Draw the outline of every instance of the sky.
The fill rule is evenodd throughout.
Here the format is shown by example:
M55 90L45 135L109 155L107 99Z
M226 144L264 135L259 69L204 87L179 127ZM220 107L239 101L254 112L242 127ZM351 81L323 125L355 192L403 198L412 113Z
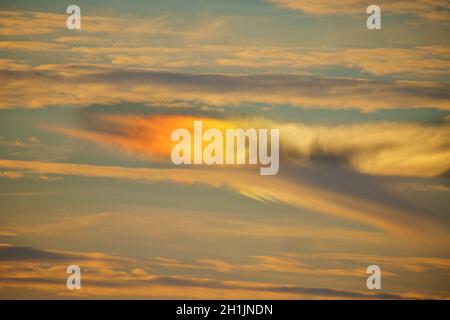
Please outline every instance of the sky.
M98 1L2 1L0 5L0 299L148 298L157 299L446 299L450 298L450 53L449 2L441 0L393 1L234 0ZM261 176L256 166L176 166L170 160L172 130L191 126L196 119L216 128L280 128L280 167L277 175ZM366 29L366 7L373 3L380 6L382 30ZM82 273L81 290L66 289L66 267L78 264ZM75 3L81 8L81 30L66 29L66 8ZM367 290L367 266L380 266L382 290Z

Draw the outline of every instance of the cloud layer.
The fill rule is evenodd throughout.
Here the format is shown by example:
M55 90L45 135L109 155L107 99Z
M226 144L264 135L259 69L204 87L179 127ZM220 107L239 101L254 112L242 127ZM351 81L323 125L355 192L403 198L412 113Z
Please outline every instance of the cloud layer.
M44 71L0 71L0 80L3 84L0 93L3 108L34 108L52 105L73 105L110 104L125 102L131 102L147 104L169 104L181 101L189 103L201 103L216 106L238 105L246 103L259 103L269 105L279 105L288 104L305 107L354 108L366 111L394 108L412 108L427 107L448 110L450 98L448 85L444 84L398 81L374 81L358 79L328 78L299 75L220 75L169 73L118 69L104 70L90 66L69 66L60 72Z
M227 298L244 299L254 298L265 299L269 298L296 299L300 298L319 299L386 299L423 298L423 295L411 293L400 294L392 293L371 293L330 288L310 287L305 287L289 284L282 285L268 282L261 282L230 280L218 280L178 275L160 275L148 272L150 266L143 261L131 260L98 253L91 253L55 252L30 247L26 248L9 245L0 245L0 260L4 262L0 267L2 275L0 279L1 286L12 291L10 298L15 298L13 289L19 289L25 286L30 290L37 290L61 298L101 297L168 298L183 298L190 297L216 299L222 297L225 293ZM65 271L67 263L80 265L82 272L82 289L78 291L69 291L65 288L66 276ZM276 271L286 272L286 258L278 257L256 257L264 263L255 265L256 269L264 268L277 269ZM11 256L11 252L21 253ZM203 263L211 262L206 259ZM2 295L3 299L9 296Z

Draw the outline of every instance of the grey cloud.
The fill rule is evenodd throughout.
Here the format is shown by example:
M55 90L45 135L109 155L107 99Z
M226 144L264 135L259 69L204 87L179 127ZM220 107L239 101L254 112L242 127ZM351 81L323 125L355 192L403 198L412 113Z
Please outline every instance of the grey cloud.
M66 261L71 259L74 257L66 255L62 253L58 253L45 250L37 249L32 247L20 246L16 246L2 245L0 248L0 261L19 261L26 260L37 261L35 260L44 261ZM83 257L75 257L79 259Z

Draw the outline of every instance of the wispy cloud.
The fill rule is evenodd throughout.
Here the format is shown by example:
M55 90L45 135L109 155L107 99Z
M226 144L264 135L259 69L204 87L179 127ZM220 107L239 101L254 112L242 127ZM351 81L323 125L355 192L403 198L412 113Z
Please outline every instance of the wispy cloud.
M42 35L61 32L65 30L67 15L64 13L59 14L55 13L27 11L0 11L0 35L9 36L34 35ZM133 19L133 23L130 23L129 17L119 16L95 16L83 15L83 33L115 33L129 33L150 34L154 33L163 34L170 33L167 23L167 17L159 17L152 19Z
M331 78L301 75L221 75L170 73L117 69L98 69L94 66L74 66L70 68L60 69L61 73L53 71L0 71L0 79L3 84L0 93L3 108L26 107L33 108L54 105L73 105L110 104L124 102L131 102L147 104L170 104L179 101L190 103L202 103L215 106L238 105L245 103L259 103L275 105L287 104L306 107L355 108L366 111L394 108L411 108L424 107L437 108L446 110L450 108L448 84L413 81L382 81L342 78ZM384 92L381 100L379 92Z
M232 51L226 56L216 59L219 65L244 67L249 68L261 68L265 70L276 70L284 67L293 70L314 71L314 68L339 67L363 72L374 75L401 75L408 74L421 76L440 75L447 74L450 69L450 49L445 46L422 46L413 48L354 48L330 50L308 50L304 48L262 47L249 48Z
M76 164L7 160L0 160L0 168L23 171L29 173L52 175L73 175L87 177L106 177L146 182L154 182L169 181L181 184L190 185L200 183L216 187L228 187L246 196L263 201L275 201L325 214L362 222L373 225L398 237L416 241L435 243L447 243L448 239L445 230L440 230L439 225L418 209L406 204L401 206L395 202L387 201L391 196L378 185L377 195L373 197L361 192L362 185L360 184L355 188L342 188L338 191L329 185L331 176L319 168L314 169L306 167L285 169L283 174L275 176L271 179L264 179L254 172L240 169L232 170L166 169L133 168L98 166ZM315 183L311 183L311 169L315 172ZM324 176L318 179L317 172L323 172ZM379 202L378 196L384 197L384 203ZM336 183L340 179L333 170ZM360 183L371 183L367 180L360 179ZM327 180L326 185L320 182Z
M268 2L284 8L295 10L299 10L309 14L322 15L356 14L361 15L365 13L365 10L369 4L363 0L345 0L334 2L323 0L267 0ZM437 0L421 0L417 1L399 0L394 1L384 0L376 2L380 7L388 13L399 14L414 14L427 19L444 21L448 20L450 7L448 2Z

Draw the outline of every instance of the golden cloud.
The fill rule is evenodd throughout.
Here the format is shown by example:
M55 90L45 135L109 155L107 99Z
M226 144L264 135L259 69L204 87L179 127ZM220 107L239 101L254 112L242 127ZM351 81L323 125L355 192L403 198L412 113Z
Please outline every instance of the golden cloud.
M244 128L280 128L281 159L300 162L320 158L338 159L345 162L360 172L375 175L385 175L430 177L446 173L450 168L450 145L450 123L434 125L399 123L373 123L330 126L307 125L300 123L278 123L264 119L225 119L221 120L177 115L173 116L163 115L144 117L128 115L101 115L90 120L92 128L85 130L55 127L46 128L73 137L95 142L107 147L118 148L142 158L170 163L171 148L175 145L170 140L171 133L178 128L192 130L193 120L202 120L206 128Z

